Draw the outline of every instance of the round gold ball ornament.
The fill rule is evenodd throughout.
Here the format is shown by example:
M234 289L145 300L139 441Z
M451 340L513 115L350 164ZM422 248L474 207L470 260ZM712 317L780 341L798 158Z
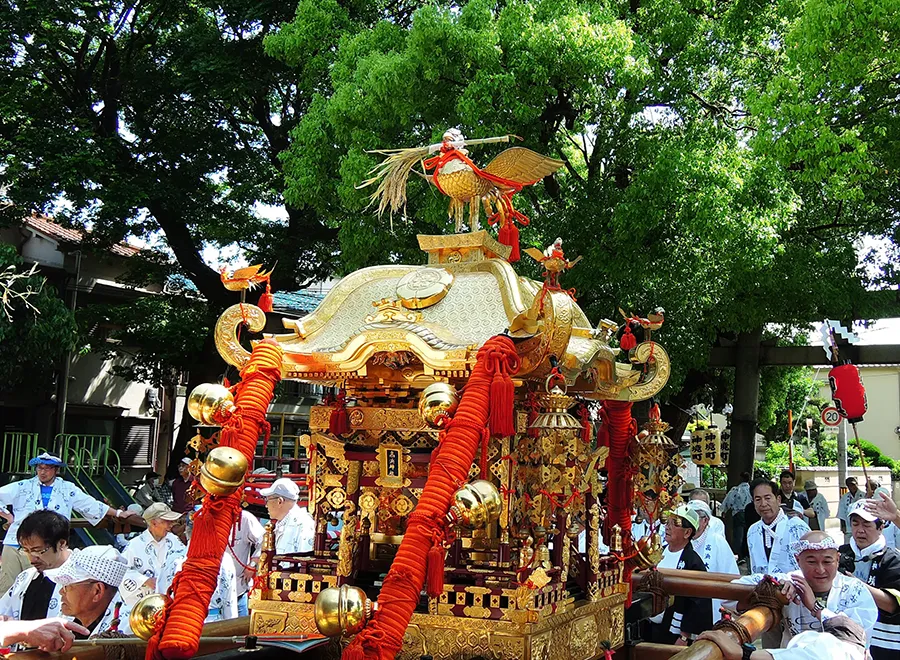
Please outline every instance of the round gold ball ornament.
M477 529L485 527L498 519L502 508L502 500L499 490L491 482L484 480L475 480L463 486L454 493L447 519L452 524L456 524L466 529Z
M424 421L430 428L439 429L444 428L456 412L459 404L459 396L455 388L447 383L438 382L430 385L423 390L419 398L418 410Z
M170 596L159 594L151 594L139 600L132 610L129 616L129 622L133 633L142 640L148 640L159 630L163 621L162 617L165 609L173 602Z
M203 383L195 388L188 397L187 405L189 413L192 418L205 425L222 425L231 415L235 408L233 395L223 384Z
M347 585L343 585L339 587L330 587L321 591L315 601L314 618L317 628L321 634L327 637L335 637L343 635L353 635L361 631L372 614L374 604L368 598L363 590L358 587Z
M216 496L226 496L232 494L243 484L248 467L248 461L242 453L232 447L220 446L213 449L208 453L205 463L201 466L199 476L200 484L205 491Z

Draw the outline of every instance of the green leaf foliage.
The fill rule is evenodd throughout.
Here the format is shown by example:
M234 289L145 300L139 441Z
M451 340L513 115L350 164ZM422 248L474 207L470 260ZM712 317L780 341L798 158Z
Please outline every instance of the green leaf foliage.
M63 358L74 345L76 338L76 326L73 314L58 296L55 289L43 276L36 274L29 277L16 279L12 284L13 289L21 293L32 292L24 301L10 298L12 310L8 310L9 316L0 309L0 391L9 392L24 390L47 394L52 389L54 372ZM13 246L5 243L0 243L0 273L11 267L18 273L26 273L21 260Z

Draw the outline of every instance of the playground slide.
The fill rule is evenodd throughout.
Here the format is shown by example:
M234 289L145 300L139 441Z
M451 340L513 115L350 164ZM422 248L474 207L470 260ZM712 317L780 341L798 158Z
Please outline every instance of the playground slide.
M90 496L102 501L107 501L106 497L86 472L76 467L68 467L63 478L72 482ZM95 545L114 545L114 536L104 529L74 527L73 532L78 538L80 542L86 546ZM73 511L73 518L80 518L77 514Z

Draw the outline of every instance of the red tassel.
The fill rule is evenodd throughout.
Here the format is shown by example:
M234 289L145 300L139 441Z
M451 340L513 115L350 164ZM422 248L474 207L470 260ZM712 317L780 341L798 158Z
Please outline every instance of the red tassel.
M346 407L346 396L343 390L340 390L336 400L334 404L334 408L331 414L329 422L329 433L340 436L350 432L350 427L349 416Z
M535 392L529 392L526 396L525 406L527 411L527 434L529 437L536 438L540 436L540 430L532 427L532 425L537 419L540 407L537 401L537 397Z
M341 657L342 660L365 660L365 652L361 644L349 644L343 651Z
M626 321L624 333L620 340L619 345L622 350L629 351L636 347L637 341L632 332L629 322Z
M480 451L480 479L484 480L487 479L488 473L488 465L489 443L490 434L486 427L482 432L482 439Z
M605 409L601 408L600 413L600 425L597 434L597 441L596 443L597 447L610 447L609 430L609 425L608 416Z
M431 598L437 598L443 593L444 585L444 570L445 552L441 543L435 541L435 543L429 550L426 557L426 593Z
M502 437L515 435L514 416L514 406L515 388L511 378L503 368L498 368L493 377L490 389L490 418L489 422L491 435Z
M498 242L504 245L511 247L511 252L507 262L514 263L520 260L519 231L515 224L515 220L509 219L503 223L498 232Z
M592 424L590 418L590 411L587 405L583 404L582 405L579 410L579 417L582 424L581 437L582 442L586 444L590 443L591 439Z
M267 281L266 290L260 297L257 305L264 313L271 313L273 310L274 297L271 291L270 286Z

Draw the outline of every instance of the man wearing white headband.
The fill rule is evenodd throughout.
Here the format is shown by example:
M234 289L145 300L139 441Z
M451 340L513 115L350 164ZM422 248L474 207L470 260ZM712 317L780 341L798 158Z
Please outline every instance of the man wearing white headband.
M131 633L129 622L130 607L126 605L119 589L128 570L126 559L112 546L92 546L81 550L73 550L69 559L59 568L46 571L45 575L61 586L62 614L71 617L90 631L90 637L94 638L106 632L117 631L127 635ZM80 640L83 636L75 635Z
M710 522L713 518L710 508L703 500L696 499L688 502L687 506L692 509L698 514L699 520L698 534L692 541L692 545L704 564L707 571L730 574L739 576L740 572L733 552L725 537L712 532ZM712 599L712 606L710 626L718 621L720 617L720 609L725 602L718 599Z
M825 532L815 531L806 534L791 546L800 568L796 571L772 576L783 584L782 592L789 601L784 608L782 643L777 646L785 647L793 636L808 631L823 632L823 622L838 615L845 615L860 625L870 638L877 616L877 607L865 584L856 578L838 573L839 557L838 547L833 538ZM766 577L760 573L740 578L734 582L744 584L757 584Z
M106 516L116 517L140 523L140 517L132 513L114 509L88 495L75 485L56 476L65 463L58 457L45 452L29 461L29 465L37 470L35 477L10 483L0 488L0 510L5 511L6 507L12 507L12 520L4 542L0 567L0 593L6 592L19 574L29 566L29 560L19 550L17 542L17 530L22 521L31 513L38 510L52 510L70 520L73 509L95 526Z
M883 522L865 509L865 500L852 504L848 514L851 534L850 542L840 548L842 563L856 577L866 584L878 608L878 618L871 636L871 653L873 660L896 660L900 655L900 551L887 545L882 532Z

